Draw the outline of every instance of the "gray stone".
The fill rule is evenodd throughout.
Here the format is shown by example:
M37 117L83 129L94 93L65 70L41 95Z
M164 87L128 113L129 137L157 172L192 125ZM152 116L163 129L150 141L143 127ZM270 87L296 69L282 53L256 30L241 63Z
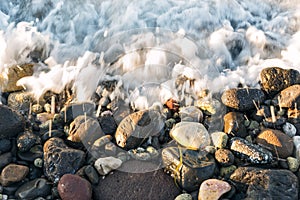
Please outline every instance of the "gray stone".
M273 96L282 90L290 86L295 84L300 83L300 75L298 71L293 69L284 69L277 67L270 67L263 69L260 73L260 83L262 88L268 95Z
M45 175L52 181L57 182L62 175L67 174L74 174L83 164L85 160L85 154L83 151L75 149L70 148L64 143L62 139L58 138L51 138L45 143L43 148L44 152L44 161Z
M1 120L0 127L0 139L7 138L12 138L16 136L20 133L24 131L25 125L25 121L23 117L18 113L15 111L4 105L0 105L0 122Z
M221 100L222 98L222 103L228 107L233 108L240 111L247 111L255 108L255 106L254 101L256 104L261 103L265 100L265 95L262 91L258 89L248 88L233 88L235 89L230 89L225 91L222 95Z
M193 200L192 196L191 195L187 193L184 193L179 195L174 199L177 200Z
M29 151L25 152L18 151L17 154L20 159L25 161L34 162L35 159L38 158L42 158L43 156L43 149L42 145L36 145L32 147Z
M212 177L216 166L214 159L210 156L206 157L199 156L197 151L188 150L180 155L179 149L176 147L168 147L162 150L162 159L166 170L174 176L176 181L184 190L188 191L192 191L198 189L202 181ZM182 156L183 163L180 163L180 156Z
M99 158L95 161L94 166L97 170L100 175L106 175L112 171L119 168L122 164L122 160L109 156L111 157Z
M28 92L12 92L14 93L10 93L10 95L8 97L8 103L7 105L14 110L18 110L29 111L30 107L30 103L33 102L33 98L31 94Z
M284 170L264 169L252 167L240 167L231 175L230 179L236 183L237 189L242 190L241 192L246 193L247 196L246 199L274 199L297 200L298 198L298 192L299 186L298 179L292 172L288 170Z
M42 178L38 178L24 184L17 190L15 194L17 198L22 199L34 199L38 197L44 197L48 196L51 192L51 184L46 179Z

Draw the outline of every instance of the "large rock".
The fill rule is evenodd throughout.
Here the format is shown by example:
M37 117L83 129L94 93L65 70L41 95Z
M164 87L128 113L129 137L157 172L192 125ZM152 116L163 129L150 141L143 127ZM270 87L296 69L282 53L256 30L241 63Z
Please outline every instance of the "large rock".
M255 108L255 104L262 103L265 99L265 95L262 90L251 88L233 88L235 89L230 89L225 91L222 95L221 100L222 98L222 103L228 107L233 108L240 111L247 111Z
M92 199L92 187L90 183L85 179L80 177L81 176L70 174L66 174L61 177L61 178L58 183L58 187L57 188L60 196L62 200L75 200L73 199L80 200L85 200Z
M274 156L278 156L281 158L286 158L292 155L294 147L293 140L293 139L284 133L278 130L271 129L268 129L264 130L258 135L256 140L258 144L260 144L263 146L268 147L272 152Z
M27 166L14 164L9 164L3 169L1 173L0 180L2 186L8 186L14 183L16 183L24 179L29 172L29 168Z
M281 170L263 169L252 167L240 167L229 177L233 181L237 183L237 189L242 190L241 192L246 193L246 199L277 199L294 200L298 200L298 192L299 186L298 179L291 171L287 170Z
M25 64L23 65L14 65L8 68L7 73L0 73L0 90L3 92L11 92L16 91L24 89L23 88L22 86L17 86L16 84L18 80L26 76L30 76L33 74L34 70L34 65L32 64Z
M279 106L285 108L294 108L297 103L297 105L298 110L300 107L300 85L293 85L283 90L279 93L279 97L276 97L275 100L279 99Z
M25 125L25 121L23 117L18 113L15 111L4 105L0 105L0 139L5 138L11 138L15 137L20 133L24 131Z
M62 139L58 138L51 138L45 143L43 148L44 152L44 163L45 173L50 180L56 182L58 181L61 176L68 173L73 174L82 166L85 160L85 154L83 151L75 149L70 148L64 143Z
M44 178L37 178L24 184L20 187L18 189L15 194L18 199L34 199L38 197L44 197L48 196L51 192L51 184Z
M271 67L263 69L260 73L260 83L262 88L268 95L273 96L282 90L292 85L300 83L300 75L298 71L293 69L284 69L277 67Z

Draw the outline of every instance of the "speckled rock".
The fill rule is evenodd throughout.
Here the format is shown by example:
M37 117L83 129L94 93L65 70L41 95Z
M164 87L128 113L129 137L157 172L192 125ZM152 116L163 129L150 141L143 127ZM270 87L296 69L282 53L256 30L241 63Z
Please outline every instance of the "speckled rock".
M202 181L212 177L216 166L214 159L208 155L208 157L199 157L198 152L194 151L188 150L182 154L183 162L181 167L180 164L180 155L178 147L167 147L162 150L162 159L166 170L175 177L176 181L184 190L189 192L198 189Z
M17 146L20 152L25 152L29 151L31 147L32 147L36 144L40 142L40 138L35 134L30 131L25 131L25 132L19 135L17 139Z
M299 110L300 106L300 86L298 83L297 85L293 85L283 90L279 93L278 98L276 95L275 100L278 100L279 98L279 106L283 108L294 108L295 104L297 104L297 107Z
M258 145L253 144L242 138L235 137L230 140L230 149L236 157L240 158L254 164L260 164L271 163L273 158L272 153L269 151L263 148Z
M224 194L231 190L231 188L230 184L224 181L216 179L208 179L203 182L200 187L198 196L198 200L217 200Z
M106 175L111 172L111 171L119 168L122 164L122 160L119 159L114 157L106 157L104 158L99 158L95 161L94 166L100 175Z
M245 127L244 122L244 117L242 113L234 112L228 112L224 117L224 132L228 134L231 134L237 137L241 137L243 138L247 136L248 134Z
M51 192L51 184L46 179L42 178L38 178L24 184L20 187L18 189L15 194L18 199L34 199L38 197L47 197Z
M52 181L57 182L61 176L68 173L73 174L82 166L85 160L85 154L83 151L75 149L70 148L64 143L62 139L58 138L51 138L45 143L43 148L44 150L44 161L45 175Z
M260 73L260 83L262 88L268 95L273 96L282 90L290 86L295 84L300 83L300 75L298 71L293 69L284 69L277 67L270 67L263 69Z
M234 160L234 156L232 152L230 150L226 149L218 149L215 153L215 158L221 166L229 166L233 164Z
M2 170L0 178L0 182L2 186L8 186L12 184L20 181L24 179L29 172L29 168L27 166L14 164L9 164Z
M0 73L0 90L3 92L11 92L21 90L24 88L22 86L18 86L16 85L17 81L23 77L32 75L34 71L34 65L32 64L25 64L21 65L14 65L9 67L6 75Z
M125 117L120 123L116 131L115 136L116 141L118 146L119 146L126 149L131 149L135 148L139 146L141 142L150 136L155 136L159 134L159 133L162 129L164 125L164 121L162 117L159 112L152 110L142 110L144 111L139 111L131 114Z
M297 200L298 198L298 192L299 186L298 179L291 171L287 170L282 170L264 169L252 167L240 167L231 175L230 179L236 183L237 189L242 190L240 191L246 194L247 199L274 199Z
M1 120L0 127L0 139L7 138L12 138L16 136L20 133L24 131L25 126L25 122L23 118L20 114L15 111L4 105L0 105L0 122Z
M213 145L217 148L222 148L226 147L228 140L228 135L226 133L222 132L214 132L212 133L211 134L211 138Z
M258 135L256 140L259 145L265 146L272 151L273 155L276 156L278 155L281 158L286 158L292 155L294 147L292 138L282 132L278 130L271 129L268 129L264 130Z
M58 183L58 187L57 188L60 196L62 200L75 200L73 199L80 200L87 200L92 199L92 188L90 183L86 180L77 175L70 174L66 174L61 177L61 178Z
M258 89L248 88L249 89L243 88L236 88L234 89L230 89L225 91L222 95L221 99L223 104L227 106L228 107L233 108L240 111L245 111L250 110L255 108L255 106L254 101L257 105L259 101L261 104L265 99L265 95L262 91Z
M33 102L33 98L31 94L27 92L12 92L14 93L10 93L8 97L8 106L13 109L16 110L20 110L29 111L31 101L32 102Z

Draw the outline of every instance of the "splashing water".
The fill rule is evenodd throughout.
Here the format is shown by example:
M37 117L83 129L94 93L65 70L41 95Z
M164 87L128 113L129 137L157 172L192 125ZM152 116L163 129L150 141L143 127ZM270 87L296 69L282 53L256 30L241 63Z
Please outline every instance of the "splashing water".
M258 74L261 68L275 65L280 67L299 69L300 63L299 55L300 51L300 7L297 0L284 1L278 0L224 0L212 0L190 1L171 0L167 1L159 0L134 1L130 0L118 1L77 0L73 1L52 0L2 1L0 7L0 70L3 74L10 65L34 62L39 64L33 76L22 78L17 84L23 85L38 98L47 91L61 92L66 85L71 84L77 95L77 101L85 101L90 99L100 80L116 77L129 97L134 96L137 88L141 85L153 82L163 85L163 89L168 88L173 92L176 87L182 92L174 95L182 99L182 94L190 93L196 96L202 88L208 88L214 92L219 92L228 87L234 87L239 83L252 86L256 86ZM176 84L176 77L185 77L185 82L178 88ZM123 91L114 95L119 98L124 97ZM192 91L187 90L194 84ZM160 89L160 93L168 93ZM148 104L139 107L152 106Z

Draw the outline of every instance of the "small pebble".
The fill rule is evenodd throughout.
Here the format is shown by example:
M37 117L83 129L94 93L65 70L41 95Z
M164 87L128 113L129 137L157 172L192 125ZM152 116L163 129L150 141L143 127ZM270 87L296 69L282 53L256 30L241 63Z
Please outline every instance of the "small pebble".
M191 195L187 193L184 193L179 195L173 200L193 200L192 196Z
M47 103L44 105L44 110L48 113L52 112L51 111L51 104Z
M234 160L234 156L230 150L226 149L218 149L215 153L215 158L221 166L229 166L233 164Z
M283 127L283 132L288 135L288 136L293 137L296 135L297 131L296 127L292 124L287 122L283 125L282 129Z
M201 185L199 191L198 200L217 200L224 194L230 191L231 189L231 188L230 184L224 181L216 179L207 179L209 180L205 180Z
M298 160L299 159L297 159L293 157L289 157L288 156L287 161L289 168L290 171L295 172L298 170L300 164Z
M222 132L215 132L211 134L211 137L213 144L216 148L221 148L219 149L226 147L228 139L228 135L226 133Z
M32 104L31 110L32 112L38 114L38 113L42 113L43 111L43 107L39 104L34 104L33 106Z
M41 158L36 158L34 161L34 166L39 167L37 168L42 168L43 166L43 159Z

